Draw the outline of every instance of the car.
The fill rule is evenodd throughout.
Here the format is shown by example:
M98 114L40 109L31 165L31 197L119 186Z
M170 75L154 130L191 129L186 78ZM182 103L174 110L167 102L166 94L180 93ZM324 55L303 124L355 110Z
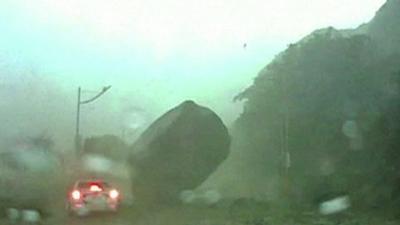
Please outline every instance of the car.
M92 212L99 211L107 211L116 212L120 206L121 200L121 195L119 191L108 183L102 180L82 180L75 182L72 188L68 193L66 208L70 215L76 215L81 216L86 215Z

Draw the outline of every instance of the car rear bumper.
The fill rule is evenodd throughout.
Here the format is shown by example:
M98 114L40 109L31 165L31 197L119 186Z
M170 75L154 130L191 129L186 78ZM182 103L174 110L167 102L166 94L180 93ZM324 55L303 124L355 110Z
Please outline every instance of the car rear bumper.
M69 211L75 214L80 215L85 215L91 212L113 211L115 211L118 209L119 205L118 203L111 203L110 202L103 204L99 204L79 203L73 203L69 205L68 210Z

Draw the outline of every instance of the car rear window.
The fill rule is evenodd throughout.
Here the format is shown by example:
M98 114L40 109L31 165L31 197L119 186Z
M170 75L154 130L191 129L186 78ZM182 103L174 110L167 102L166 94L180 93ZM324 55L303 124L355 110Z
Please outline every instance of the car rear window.
M101 188L107 188L111 186L106 182L102 181L82 181L84 182L79 182L77 186L79 187L77 188L83 189L87 189L91 187L89 186L95 185Z

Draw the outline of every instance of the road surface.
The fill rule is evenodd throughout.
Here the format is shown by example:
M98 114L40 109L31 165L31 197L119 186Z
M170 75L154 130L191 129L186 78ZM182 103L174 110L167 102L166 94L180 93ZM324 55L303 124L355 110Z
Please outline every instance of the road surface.
M181 206L172 206L155 209L146 210L135 207L123 208L119 213L97 213L82 217L67 216L66 212L61 212L46 219L39 224L44 225L353 225L357 224L380 225L395 225L400 224L399 219L390 218L386 216L370 215L366 213L359 214L347 213L340 215L327 217L319 215L314 212L301 213L297 212L284 212L280 210L263 208L257 209L242 208L238 210L234 211L228 208L220 207L203 207ZM0 219L0 224L9 225L19 225L22 223L10 223Z

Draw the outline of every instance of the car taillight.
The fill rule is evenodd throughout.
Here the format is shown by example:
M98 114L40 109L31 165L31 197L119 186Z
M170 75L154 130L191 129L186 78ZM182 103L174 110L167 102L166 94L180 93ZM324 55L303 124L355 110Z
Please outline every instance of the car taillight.
M110 198L115 199L119 197L119 192L116 190L114 189L110 191L109 194Z
M78 190L74 190L71 194L72 199L77 200L79 200L81 196L81 194Z

